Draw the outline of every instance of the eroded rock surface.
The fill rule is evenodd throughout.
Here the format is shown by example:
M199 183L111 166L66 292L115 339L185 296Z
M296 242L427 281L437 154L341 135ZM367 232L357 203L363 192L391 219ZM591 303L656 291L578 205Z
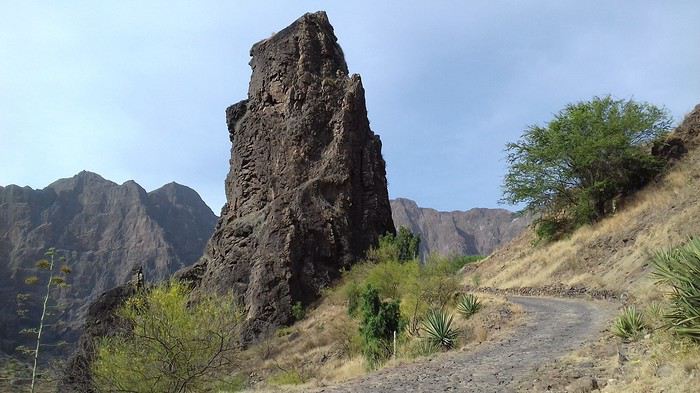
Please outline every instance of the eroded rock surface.
M182 278L191 280L198 291L235 291L248 310L249 334L253 338L272 327L291 322L291 306L298 301L306 304L317 297L320 289L339 277L340 271L364 256L367 249L376 242L379 235L394 231L390 208L380 138L371 131L367 117L362 83L358 75L349 75L343 54L325 12L304 15L287 28L253 46L251 50L252 75L247 99L227 108L226 117L232 147L229 173L226 182L227 201L216 229L203 258L193 267L178 274Z
M105 179L94 173L84 171L70 178L59 179L42 190L9 185L0 189L0 350L13 356L16 345L31 345L31 337L19 333L22 328L36 327L44 285L28 286L24 283L25 278L36 273L33 266L49 247L54 247L67 258L67 263L72 271L68 278L71 287L55 293L56 303L63 306L63 313L58 319L61 323L44 332L44 342L48 345L46 350L62 354L60 349L72 350L72 345L61 347L49 345L64 340L73 345L81 331L88 306L104 292L126 281L135 265L143 266L146 276L155 281L167 278L176 271L197 261L213 231L217 218L194 190L182 185L171 183L151 192L147 192L132 180L120 185ZM20 320L17 315L16 295L25 292L30 292L29 319Z
M366 112L363 87L359 75L349 76L342 51L324 12L306 15L272 37L254 45L251 51L253 72L247 99L227 108L226 118L232 146L230 171L226 180L227 201L203 257L194 265L180 270L175 277L194 286L194 296L207 292L235 292L248 312L247 339L251 340L279 325L290 322L292 305L297 302L307 303L319 296L319 290L340 276L340 271L363 257L370 246L376 243L379 235L394 231L380 140L370 129ZM71 360L62 387L63 391L92 391L90 369L93 355L92 346L97 338L120 333L124 329L111 313L132 293L132 286L126 285L105 293L91 306L78 354ZM167 204L173 193L165 193L154 199L153 212L166 223L175 219ZM185 242L190 239L166 232L166 236Z

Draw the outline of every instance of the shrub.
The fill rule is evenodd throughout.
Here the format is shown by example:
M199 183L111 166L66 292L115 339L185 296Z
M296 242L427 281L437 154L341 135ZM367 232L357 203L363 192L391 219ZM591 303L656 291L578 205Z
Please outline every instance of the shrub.
M459 288L459 282L453 271L450 259L435 255L430 255L424 265L418 266L413 275L407 278L403 301L404 311L409 317L409 323L408 330L410 334L417 335L420 329L420 322L430 309L444 309L453 299L454 294Z
M395 260L393 261L387 261L373 265L368 271L365 280L366 283L371 285L378 290L381 297L395 299L400 299L402 295L406 290L406 286L411 279L418 273L419 265L417 261L401 262Z
M400 227L395 239L398 250L398 261L409 261L418 258L420 242L421 240L419 235L415 235L405 227Z
M617 317L613 323L612 330L613 334L626 340L633 340L637 338L646 327L642 313L633 306L629 306L624 308L623 312Z
M430 309L443 309L454 301L454 294L459 290L459 278L454 274L465 264L481 258L475 256L453 257L447 258L436 255L430 255L423 265L416 259L399 262L394 242L383 237L379 247L371 252L367 261L354 265L349 271L344 271L342 284L332 292L342 295L347 302L348 314L359 319L361 350L370 368L374 368L386 360L391 353L393 332L401 333L406 327L410 336L420 335L422 321ZM344 352L351 353L350 347L356 347L351 336L343 335ZM386 324L383 319L390 319L392 328L380 329L378 327ZM406 337L398 336L399 341Z
M426 299L427 302L431 308L442 309L453 300L453 295L459 290L459 281L455 274L454 266L449 258L436 255L430 255L425 262L416 278L418 282L418 286Z
M472 263L477 262L485 258L484 256L478 255L467 255L463 256L454 256L450 258L451 270L455 273L459 271L468 264Z
M414 234L405 227L401 226L396 235L389 233L379 238L379 247L371 249L368 255L368 259L379 262L392 260L402 262L413 260L417 258L419 254L420 236Z
M343 284L341 290L346 296L348 311L351 316L355 315L360 303L361 289L370 285L378 291L380 297L401 300L401 311L410 318L409 331L416 334L422 317L431 308L443 308L453 299L453 295L459 289L459 282L454 273L454 265L451 259L431 254L423 266L416 260L404 262L388 261L373 263L368 262L354 266L352 270L345 272Z
M431 310L423 322L423 329L427 335L427 340L436 346L445 349L450 349L454 347L459 332L456 328L452 327L453 316L449 315L445 312L441 310Z
M344 290L344 294L347 300L348 315L355 316L360 304L361 294L361 290L358 281L350 280L343 286Z
M174 282L159 286L128 299L118 313L132 329L129 334L102 338L96 345L96 358L93 364L94 381L99 391L161 392L208 391L214 383L220 383L222 379L219 374L235 366L239 345L239 327L244 317L232 296L212 296L200 298L190 306L189 290L185 285Z
M304 319L306 311L305 310L303 304L299 301L298 301L292 305L291 312L293 317L295 321L299 321L303 319Z
M278 386L285 385L297 385L302 384L306 382L308 378L301 372L297 370L286 370L272 376L268 379L268 383Z
M670 286L671 290L671 310L665 316L670 322L670 327L678 334L689 337L700 342L700 239L692 239L686 244L677 248L657 253L653 260L655 270L653 274L658 279L658 283Z
M360 332L362 339L362 351L367 361L370 368L374 368L387 359L390 355L391 340L394 334L400 334L403 327L403 323L401 317L399 309L399 301L382 302L379 297L379 293L372 285L368 285L362 294Z
M468 319L473 315L478 312L482 305L480 301L476 295L470 294L464 294L458 302L457 307L458 312L463 316Z
M402 350L402 354L410 359L423 356L428 356L438 352L441 348L433 343L432 341L424 339L415 339L417 340L412 340L406 343Z
M541 242L545 243L558 240L565 234L570 232L574 225L569 218L559 216L561 217L541 217L534 220L533 225L534 226L537 239L535 243Z

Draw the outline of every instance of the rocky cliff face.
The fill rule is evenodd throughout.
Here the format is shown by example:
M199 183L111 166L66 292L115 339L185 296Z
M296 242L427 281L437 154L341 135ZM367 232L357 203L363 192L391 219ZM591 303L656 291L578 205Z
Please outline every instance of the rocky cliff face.
M507 243L521 233L531 221L527 217L519 216L507 210L501 209L495 209L477 208L466 211L441 212L433 209L419 207L413 200L399 198L391 201L393 219L397 228L404 226L421 237L420 252L424 256L430 253L436 253L444 255L488 255L496 249Z
M0 292L1 350L11 354L20 339L18 332L25 324L16 318L16 293L34 291L36 300L45 288L29 287L23 283L34 264L50 246L67 252L68 264L72 270L68 280L72 285L70 289L61 291L59 302L66 306L62 320L68 322L57 331L49 331L48 341L64 340L75 342L89 304L105 291L125 282L135 265L142 265L148 280L160 280L168 277L176 270L193 263L200 257L216 222L216 217L192 189L173 183L149 193L132 181L119 185L90 172L82 172L72 178L59 180L41 190L12 185L0 188Z
M277 34L254 45L251 50L252 75L247 99L227 108L226 118L232 146L230 171L226 181L227 202L204 257L196 266L181 273L180 277L193 281L197 291L235 291L248 310L249 332L252 338L272 327L291 321L291 306L298 301L307 303L316 298L320 290L338 277L341 270L361 258L380 235L394 230L388 198L384 164L379 137L372 132L367 119L363 87L359 75L349 75L343 54L325 12L305 15Z
M691 112L687 114L681 124L671 133L667 137L660 141L656 141L653 145L651 151L653 155L663 158L672 163L677 162L683 155L696 148L700 143L700 104L695 106Z

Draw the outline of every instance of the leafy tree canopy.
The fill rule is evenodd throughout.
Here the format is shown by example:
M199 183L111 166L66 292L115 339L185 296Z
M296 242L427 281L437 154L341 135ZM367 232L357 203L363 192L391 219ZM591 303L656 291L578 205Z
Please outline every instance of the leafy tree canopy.
M618 100L606 96L568 105L545 126L533 125L527 128L519 141L507 144L506 151L509 168L504 181L504 201L511 204L526 203L526 210L539 214L538 229L540 236L551 236L597 220L610 211L613 199L640 188L663 169L664 162L650 153L649 143L667 134L673 122L665 109L646 103L641 103L630 100Z
M117 314L134 328L129 334L105 337L98 342L93 370L97 391L122 392L177 392L210 391L214 385L222 383L228 373L238 365L240 329L244 316L232 295L203 297L190 305L189 289L181 283L174 282L164 284L130 298Z
M381 261L394 260L403 262L412 260L418 258L419 254L420 239L420 235L413 234L408 228L401 226L396 235L389 233L379 238L379 243L378 247L370 251L369 258L375 261Z

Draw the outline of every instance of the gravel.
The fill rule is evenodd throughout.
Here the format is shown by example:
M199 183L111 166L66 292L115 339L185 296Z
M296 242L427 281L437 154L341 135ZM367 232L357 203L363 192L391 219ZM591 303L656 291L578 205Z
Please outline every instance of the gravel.
M576 299L565 299L513 296L508 300L521 306L526 314L525 321L511 336L500 341L479 345L472 351L447 353L434 358L383 370L349 381L341 385L320 388L312 391L330 393L347 392L515 392L519 381L532 373L538 366L579 348L585 343L594 339L605 329L614 309L613 305Z

